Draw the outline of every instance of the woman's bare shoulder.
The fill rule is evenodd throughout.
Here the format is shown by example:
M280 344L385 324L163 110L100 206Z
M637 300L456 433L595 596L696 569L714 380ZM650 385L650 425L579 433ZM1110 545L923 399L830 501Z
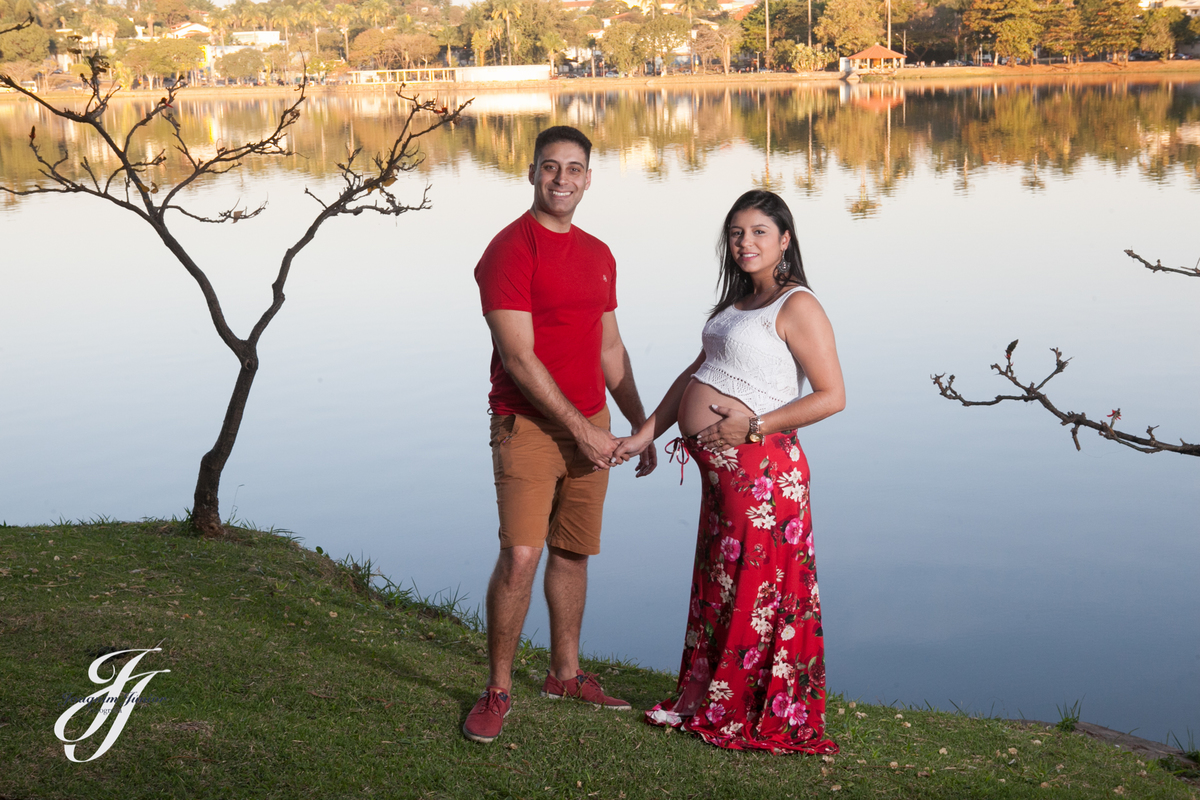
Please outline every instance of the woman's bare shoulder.
M790 292L786 298L781 309L781 314L803 313L807 310L820 309L824 313L821 305L815 294L808 287L797 285L786 287L785 292Z
M807 287L797 287L803 291L794 291L786 299L777 319L777 330L782 337L787 339L787 333L802 334L806 332L815 333L830 328L830 322L819 300Z

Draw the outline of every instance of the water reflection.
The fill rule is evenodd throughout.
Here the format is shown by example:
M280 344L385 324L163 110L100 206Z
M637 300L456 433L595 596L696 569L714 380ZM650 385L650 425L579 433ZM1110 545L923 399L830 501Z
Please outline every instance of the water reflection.
M780 187L802 226L805 264L837 331L850 401L845 413L803 432L811 464L831 686L852 696L1055 720L1055 706L1084 698L1085 719L1160 739L1200 720L1200 635L1190 621L1200 618L1195 468L1179 459L1149 458L1086 438L1077 454L1066 432L1034 408L959 409L938 398L927 375L954 370L964 390L983 395L997 388L986 367L1018 336L1022 371L1037 375L1054 345L1075 357L1054 398L1095 418L1120 405L1133 428L1193 438L1200 384L1195 281L1147 273L1120 253L1127 246L1172 263L1194 263L1198 84L1079 81L1056 83L897 85L481 94L458 129L425 142L433 209L397 221L362 217L329 226L298 261L285 308L263 342L263 363L226 478L223 512L286 528L337 555L369 556L393 579L482 598L496 549L485 404L490 346L470 271L490 237L530 202L524 174L536 131L553 122L578 123L596 140L594 183L576 221L611 245L620 266L620 319L645 399L653 402L694 354L715 278L711 241L731 199L757 181ZM26 198L4 215L0 295L0 522L180 514L191 495L197 459L212 444L236 366L214 335L199 293L143 226L92 198ZM678 663L694 546L698 484L665 468L644 480L614 475L605 514L604 553L594 561L583 648L670 670ZM202 203L244 193L272 204L255 222L216 229L181 219L179 229L218 287L236 330L246 331L268 300L274 265L316 210L304 187L323 195L348 142L378 150L394 131L399 108L387 93L316 96L293 136L299 156L198 188ZM184 133L210 148L263 134L289 98L184 99L178 105ZM27 104L0 100L0 161L5 180L31 180L27 131L99 152ZM138 120L151 106L140 98L114 104L112 128ZM545 605L536 598L526 633L545 643ZM46 251L69 235L72 257ZM144 152L171 144L157 128Z
M1071 176L1088 158L1162 182L1181 172L1200 184L1200 94L1196 82L1074 81L1055 83L1021 82L955 85L895 83L814 86L479 93L454 131L439 131L422 141L428 159L422 169L470 160L490 171L521 177L536 133L548 124L572 124L589 131L598 153L618 156L623 169L635 169L656 180L704 171L713 154L736 143L747 143L762 154L762 167L751 176L754 185L778 191L790 183L808 195L823 190L828 163L835 162L858 176L858 192L845 200L851 216L868 217L880 212L880 197L889 197L924 162L939 174L954 174L957 191L970 193L975 176L997 165L1017 165L1024 171L1023 186L1033 193L1044 188L1043 173ZM283 161L284 169L323 178L332 174L350 146L376 153L393 137L403 108L396 97L383 92L310 96L288 142L297 154ZM98 138L56 118L31 102L10 100L0 103L0 158L7 182L24 189L37 177L37 166L27 144L30 126L36 125L48 159L67 153L106 165L111 163ZM230 99L179 99L177 114L183 135L199 155L264 135L295 95ZM166 150L169 159L150 177L163 186L177 179L186 164L174 153L170 125L158 121L148 128L137 153L146 158ZM154 100L145 97L115 101L106 118L110 131L126 130L153 108ZM245 168L251 176L278 163L250 161Z

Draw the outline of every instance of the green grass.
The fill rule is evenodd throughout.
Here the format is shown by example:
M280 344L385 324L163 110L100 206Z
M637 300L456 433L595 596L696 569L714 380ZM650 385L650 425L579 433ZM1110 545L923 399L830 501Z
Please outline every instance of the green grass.
M1075 731L1080 720L1082 700L1077 700L1071 705L1056 706L1061 719L1055 726L1060 731L1068 733Z
M830 758L725 752L688 735L644 725L639 713L618 713L538 699L547 653L530 645L522 649L512 711L500 740L487 747L463 740L459 726L487 677L483 635L461 620L456 597L430 608L415 592L386 583L374 590L370 562L337 561L299 546L289 534L237 529L233 540L212 542L189 534L184 521L128 523L101 519L30 528L0 527L0 765L0 798L431 798L767 798L806 797L903 798L1113 798L1197 798L1198 788L1133 755L1065 731L933 711L872 706L830 697L828 730L843 752ZM103 648L148 648L160 642L164 651L143 657L138 671L171 669L153 678L145 693L162 701L137 706L114 748L94 762L70 763L52 730L66 695L91 693L86 667ZM618 662L590 661L585 667L600 673L607 690L645 709L670 693L674 677ZM93 752L103 732L79 747L85 757ZM68 731L78 736L89 717L79 716Z

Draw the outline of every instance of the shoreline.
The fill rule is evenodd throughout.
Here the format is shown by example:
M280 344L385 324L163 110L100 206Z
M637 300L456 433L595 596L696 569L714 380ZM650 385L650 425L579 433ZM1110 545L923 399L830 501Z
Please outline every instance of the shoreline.
M1189 765L1200 766L1191 761L1183 750L1164 743L1147 739L1092 723L1078 721L1075 725L1074 733L1092 738L1148 759L1176 759ZM1040 720L1026 719L1009 719L1003 721L1028 726L1037 726L1049 731L1058 728L1055 723Z
M1070 65L974 66L954 67L908 67L889 74L859 74L861 83L869 85L961 85L1020 82L1048 83L1079 79L1083 82L1106 82L1116 79L1134 82L1159 82L1166 79L1200 80L1200 60L1161 62L1135 62L1122 66L1106 62L1088 62ZM426 82L403 84L413 92L480 93L521 90L567 92L609 90L715 87L737 84L758 87L793 86L827 86L843 84L837 72L716 73L693 75L666 75L610 78L590 77L487 83L457 82ZM224 97L279 96L294 94L297 90L291 86L194 86L183 90L189 97ZM394 83L309 85L309 96L357 95L382 92L393 93L402 85ZM115 98L161 96L164 89L122 89ZM86 98L87 94L77 91L49 91L40 96L57 98ZM25 100L21 94L13 92L0 95L0 101L7 99Z

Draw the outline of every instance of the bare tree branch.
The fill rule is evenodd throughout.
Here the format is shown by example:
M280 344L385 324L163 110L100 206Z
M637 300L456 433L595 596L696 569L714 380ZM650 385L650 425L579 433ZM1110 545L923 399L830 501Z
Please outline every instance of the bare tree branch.
M20 22L8 27L0 29L0 35L2 35L22 30L31 26L35 23L35 19L31 13L25 21Z
M245 338L238 337L227 322L219 299L208 277L171 230L168 212L177 212L190 219L208 223L236 222L258 216L267 204L246 211L237 205L213 215L195 213L179 203L180 193L204 176L216 176L237 168L249 157L291 155L286 139L289 128L300 118L300 108L306 97L307 81L301 84L299 97L281 113L274 129L264 137L235 147L218 146L215 155L203 159L193 154L176 119L174 101L183 84L172 87L143 118L134 123L119 142L102 124L102 117L119 86L101 91L101 76L108 71L108 62L98 53L88 57L90 96L82 112L60 107L27 90L9 76L0 74L0 83L26 95L55 116L91 129L118 163L107 171L82 157L78 166L86 178L79 180L62 170L69 157L61 144L58 161L46 159L38 143L36 126L30 130L29 145L47 183L21 190L1 185L0 190L13 195L50 194L83 194L103 199L135 214L147 223L200 287L216 332L239 361L239 373L215 444L201 459L192 512L193 524L207 535L218 536L225 532L220 521L218 495L221 474L231 453L258 365L257 342L285 301L284 288L295 257L311 242L324 222L341 215L355 216L367 212L393 216L430 207L427 184L417 205L407 204L390 191L399 173L415 170L423 160L417 144L420 137L440 127L454 124L469 101L453 108L403 94L403 85L398 93L409 109L392 144L369 164L358 165L359 150L350 151L344 163L338 165L343 188L335 198L323 200L307 188L305 193L317 199L322 208L300 238L284 253L272 290L272 301ZM144 161L131 157L135 137L157 118L171 125L174 147L191 169L159 198L160 188L152 172L167 161L165 150Z
M1123 251L1131 258L1139 262L1145 267L1153 272L1168 272L1193 277L1200 277L1200 260L1198 260L1196 267L1190 268L1183 267L1175 268L1162 266L1160 259L1153 264L1136 253L1131 249Z
M1147 427L1145 437L1130 434L1112 427L1122 418L1119 407L1106 416L1109 422L1091 420L1084 413L1059 410L1042 390L1050 380L1065 370L1070 359L1064 359L1058 347L1050 349L1055 355L1055 368L1039 383L1023 384L1015 374L1011 357L1019 340L1014 340L1006 349L1004 366L995 363L990 367L1019 390L1020 394L998 395L990 400L967 400L954 387L955 375L932 375L931 379L943 397L960 403L964 406L991 406L1006 401L1035 402L1047 410L1059 420L1061 425L1071 427L1071 435L1077 450L1081 449L1077 433L1082 427L1097 431L1101 437L1144 453L1170 452L1200 457L1200 444L1190 444L1181 439L1179 446L1156 439L1154 432L1157 426Z

